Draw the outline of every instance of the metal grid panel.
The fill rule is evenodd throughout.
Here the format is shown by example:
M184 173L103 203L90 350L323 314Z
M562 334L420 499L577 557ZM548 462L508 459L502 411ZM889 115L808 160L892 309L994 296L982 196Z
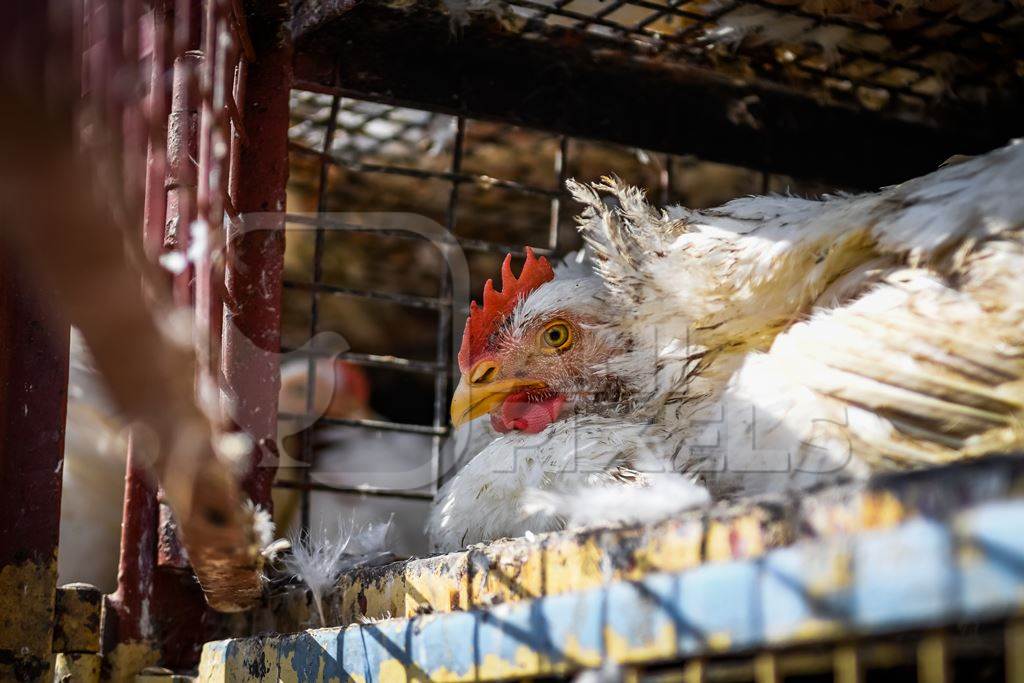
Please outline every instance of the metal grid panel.
M980 102L1000 95L999 88L1018 87L1024 18L1013 2L951 3L877 0L873 2L749 0L511 0L512 13L526 19L538 33L579 32L612 41L624 49L659 60L682 60L740 78L770 81L796 87L816 97L874 110L920 112L938 101L959 99Z

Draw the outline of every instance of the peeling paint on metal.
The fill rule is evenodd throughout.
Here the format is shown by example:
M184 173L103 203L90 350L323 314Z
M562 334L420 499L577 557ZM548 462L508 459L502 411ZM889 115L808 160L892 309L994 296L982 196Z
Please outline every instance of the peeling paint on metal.
M468 551L427 558L408 564L404 574L406 595L404 609L399 614L409 617L419 614L438 612L442 613L468 609L470 605L470 559Z
M406 578L407 566L400 564L359 570L343 577L339 583L340 609L342 623L354 623L364 618L377 619L404 616L406 607Z
M831 639L850 633L873 634L950 622L1013 615L1024 607L1024 537L1018 532L1024 521L1024 501L1006 501L979 506L959 514L948 523L918 518L891 529L865 533L860 536L771 550L760 557L707 564L680 572L649 575L638 581L616 581L588 589L461 612L426 615L269 638L208 643L201 671L203 681L242 681L293 680L298 681L355 680L367 683L416 680L489 681L569 673L610 660L626 664L639 664ZM258 652L262 666L241 665L238 652ZM965 542L974 549L968 558L955 550Z
M481 549L470 550L470 598L473 606L484 606L538 597L545 593L543 553L538 550L538 544L525 539L505 539L488 545Z
M868 489L862 485L828 490L794 500L764 500L752 505L716 508L710 515L690 514L649 526L546 533L518 539L505 539L446 556L411 560L382 567L357 570L342 578L330 611L338 616L332 625L490 606L591 588L622 580L639 580L655 572L676 572L709 563L757 558L775 548L790 546L799 537L839 538L863 529L886 529L914 517L948 518L967 505L1024 495L1024 458L996 457L962 463L943 470L918 472L884 478ZM311 623L285 619L277 606L272 617L279 625L278 631L292 631ZM848 557L830 569L835 576L818 576L826 591L843 576ZM971 554L971 546L961 546L960 552Z
M544 554L545 578L545 595L556 595L570 591L599 586L609 579L604 569L603 554L598 542L598 533L580 533L551 537L541 550Z
M131 641L119 643L103 656L103 677L105 681L129 683L134 681L135 675L147 667L156 665L159 661L160 653L156 643Z
M19 564L10 564L0 567L0 680L42 680L48 677L51 664L51 631L54 620L55 586L57 567L55 555L51 561L39 563L28 560ZM39 649L45 644L46 652Z
M100 590L88 584L71 584L58 588L56 594L54 631L52 648L55 653L98 653L100 649L100 626L102 602L103 597Z

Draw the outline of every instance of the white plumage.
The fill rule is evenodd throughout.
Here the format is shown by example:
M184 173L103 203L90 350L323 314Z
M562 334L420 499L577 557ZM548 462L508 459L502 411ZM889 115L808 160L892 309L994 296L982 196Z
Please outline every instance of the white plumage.
M663 419L675 429L714 437L719 447L705 450L724 471L708 477L720 488L749 492L805 486L836 478L861 478L872 470L934 463L1019 446L1024 356L1023 201L1017 187L1024 172L1024 146L1015 145L877 193L812 201L790 197L750 197L704 213L679 209L657 215L636 191L611 183L598 188L615 194L621 208L608 210L594 191L575 185L576 196L588 204L581 228L598 255L598 269L620 307L634 310L626 319L635 340L649 339L652 327L661 338L685 343L685 358L700 356L698 365L680 370L684 378L667 399L680 401ZM663 348L642 348L632 353L661 353Z
M679 473L672 459L678 443L661 425L636 423L612 416L582 415L554 422L541 434L516 432L500 435L473 458L442 489L432 509L428 530L432 545L439 549L450 549L506 536L520 536L527 532L543 532L600 521L636 521L664 516L680 509L708 502L707 492L687 475ZM622 481L652 482L659 488L655 498L646 498L642 510L620 504L628 501L619 495Z
M659 478L679 477L694 495L678 494L678 509L704 501L692 473L718 496L799 489L842 480L859 480L877 470L915 467L1019 447L1024 441L1024 199L1018 186L1024 174L1024 145L1013 145L876 193L811 200L792 197L747 197L708 211L654 210L640 192L611 180L589 187L570 182L570 189L585 208L579 222L597 273L565 272L525 292L487 335L480 335L456 397L461 420L486 404L493 415L507 409L494 401L495 387L530 382L525 401L559 406L559 413L537 435L510 431L482 451L444 490L429 521L435 544L447 548L499 536L558 528L567 520L583 523L638 521L645 517L622 496L608 495L607 482L638 492L633 500L672 498L658 494ZM568 322L574 341L549 359L536 333L554 322ZM578 462L580 443L592 454L583 458L598 474L563 473L565 462ZM637 439L640 428L652 430L653 439Z

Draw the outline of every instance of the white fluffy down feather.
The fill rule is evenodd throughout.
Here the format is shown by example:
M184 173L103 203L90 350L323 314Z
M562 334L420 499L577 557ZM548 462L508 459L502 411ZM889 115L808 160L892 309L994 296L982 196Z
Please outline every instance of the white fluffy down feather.
M339 578L343 572L361 566L376 564L393 557L389 550L390 544L388 538L391 527L390 518L382 522L360 526L350 520L338 519L336 525L329 527L322 525L311 531L294 534L291 539L291 552L281 560L285 571L302 581L309 590L321 625L326 626L328 622L324 610L324 598L334 589Z

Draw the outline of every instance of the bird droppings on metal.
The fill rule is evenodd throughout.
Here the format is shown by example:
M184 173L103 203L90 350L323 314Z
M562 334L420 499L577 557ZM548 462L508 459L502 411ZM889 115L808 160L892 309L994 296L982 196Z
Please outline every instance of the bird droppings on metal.
M1024 501L1000 501L973 506L944 521L916 517L893 528L770 550L758 557L702 565L681 571L651 574L638 581L617 580L588 589L461 612L434 614L271 637L220 641L206 644L200 669L200 681L353 680L370 683L413 680L486 681L568 673L612 661L622 664L650 663L770 647L828 641L851 634L881 634L950 620L965 621L1012 616L1024 608L1024 575L1014 569L1024 562L1024 538L1018 532L1024 520ZM965 542L974 549L968 558L954 550Z

